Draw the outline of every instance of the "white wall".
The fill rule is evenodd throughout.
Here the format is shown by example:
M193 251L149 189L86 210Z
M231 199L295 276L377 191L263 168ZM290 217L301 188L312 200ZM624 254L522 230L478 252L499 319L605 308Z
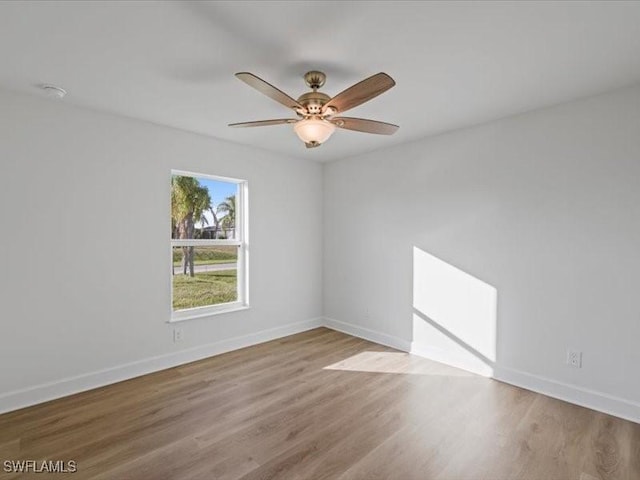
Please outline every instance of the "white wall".
M286 158L193 134L32 97L0 91L0 217L3 223L0 238L0 267L2 271L0 357L0 411L115 379L282 334L320 323L322 281L322 173L320 164ZM171 168L246 179L250 194L250 310L179 323L184 331L184 343L174 344L170 325L169 220L170 172ZM31 391L26 389L115 367L117 372L100 373L97 377L74 379L58 389L50 385ZM214 343L218 347L197 349Z
M324 315L355 331L363 328L413 345L414 349L463 366L461 339L465 329L453 332L412 308L416 302L437 300L429 289L413 292L413 275L437 275L438 268L425 267L427 273L415 272L413 247L478 280L478 292L497 290L495 373L497 377L640 421L640 385L636 368L640 365L640 96L640 86L510 118L329 164L325 168ZM583 369L570 368L564 363L568 346L584 352ZM471 330L488 318L452 311L457 329L466 320Z
M629 418L640 419L640 387L635 370L640 363L640 310L636 301L640 278L640 86L325 165L291 159L168 128L8 92L0 92L0 262L2 266L0 358L0 411L9 409L317 325L324 307L329 324L473 369L488 362L497 377ZM169 254L169 181L172 168L248 179L250 188L251 252L251 310L180 323L186 338L174 345L170 323L170 282L165 261ZM584 351L584 368L573 370L564 364L568 346ZM324 247L322 235L324 194ZM481 344L473 344L481 331Z

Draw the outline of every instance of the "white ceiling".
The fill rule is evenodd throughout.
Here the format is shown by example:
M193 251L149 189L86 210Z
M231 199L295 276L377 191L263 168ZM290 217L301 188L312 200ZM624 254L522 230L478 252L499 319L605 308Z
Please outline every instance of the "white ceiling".
M640 2L345 2L254 2L0 2L0 87L40 95L36 85L51 82L70 91L64 101L183 129L296 157L326 161L374 150L403 142L640 82ZM307 150L287 125L247 129L230 129L226 123L290 116L288 110L234 78L235 71L251 71L295 97L307 90L301 76L312 68L327 72L326 93L333 95L365 77L384 70L397 81L397 86L366 104L349 111L348 115L397 123L401 128L392 138L340 130L321 148Z

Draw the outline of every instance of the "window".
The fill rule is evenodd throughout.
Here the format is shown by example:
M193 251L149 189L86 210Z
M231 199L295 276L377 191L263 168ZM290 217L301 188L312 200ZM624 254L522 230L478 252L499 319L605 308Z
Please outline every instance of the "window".
M247 183L242 180L172 170L171 185L171 241L172 321L177 321L248 307L247 270L248 263L247 238Z

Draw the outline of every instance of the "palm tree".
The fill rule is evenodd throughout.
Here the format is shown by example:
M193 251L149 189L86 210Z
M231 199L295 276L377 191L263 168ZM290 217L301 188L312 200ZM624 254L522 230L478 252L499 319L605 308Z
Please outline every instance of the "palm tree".
M226 235L226 231L231 228L235 228L236 212L236 199L235 195L231 195L233 196L226 197L225 201L222 202L218 205L217 210L218 213L226 213L226 215L221 219L221 223Z
M203 218L204 211L211 209L211 199L207 188L200 185L197 179L192 177L186 176L174 175L172 178L171 201L171 210L172 224L174 227L174 238L185 239L194 239L195 221ZM187 268L189 271L189 276L194 277L194 246L183 247L182 266L183 274L187 275Z
M217 240L217 235L220 224L219 220L213 207L211 206L209 210L212 215L212 216L214 223L214 230L212 238Z
M198 223L200 223L201 227L200 226L199 238L204 238L204 234L206 226L207 225L209 224L208 220L204 214L205 210L203 210L203 211L199 219L198 218Z

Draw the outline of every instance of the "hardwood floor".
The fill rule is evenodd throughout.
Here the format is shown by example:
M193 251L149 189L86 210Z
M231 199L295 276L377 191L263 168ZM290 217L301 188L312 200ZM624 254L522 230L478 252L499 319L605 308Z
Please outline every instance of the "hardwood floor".
M399 479L431 479L640 480L640 425L474 375L343 334L322 328L43 404L0 416L0 460L75 460L77 473L19 474L0 471L0 479L27 478L60 478L113 480L226 479Z

